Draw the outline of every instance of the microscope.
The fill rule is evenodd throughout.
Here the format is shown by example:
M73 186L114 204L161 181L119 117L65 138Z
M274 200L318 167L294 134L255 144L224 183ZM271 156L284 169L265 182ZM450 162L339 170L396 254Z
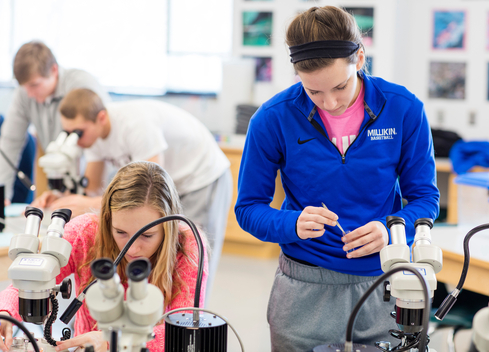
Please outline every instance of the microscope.
M429 284L430 290L430 301L433 297L436 280L435 274L442 270L442 252L440 248L431 244L431 236L430 231L433 226L432 218L419 218L414 224L416 232L412 252L412 263L410 249L406 242L405 229L405 220L399 217L387 216L387 226L390 230L391 236L391 244L383 248L380 253L382 269L385 272L400 266L411 267L419 272ZM389 302L391 294L396 298L395 311L390 314L395 319L399 329L389 331L392 336L401 340L400 345L392 349L389 343L376 343L377 347L385 351L416 349L419 344L420 334L423 329L423 317L431 312L425 312L425 301L421 284L413 274L405 271L400 271L392 275L389 281L384 282L385 293L384 301Z
M148 283L148 277L151 271L151 264L147 258L139 258L130 262L126 269L129 285L127 292L127 301L124 300L124 290L114 264L110 259L102 258L92 262L91 266L92 274L98 281L88 289L85 299L91 316L97 321L99 329L103 331L104 340L109 341L111 352L120 350L138 352L148 351L145 344L154 338L153 327L162 318L164 297L160 289L153 285Z
M39 325L44 325L44 339L38 339L38 344L43 347L45 352L54 351L55 342L51 336L51 326L56 318L58 303L56 299L57 292L61 292L63 298L68 299L71 294L71 279L65 279L60 285L56 285L56 277L60 272L60 268L67 265L72 248L71 244L63 238L65 224L71 219L71 209L60 209L53 212L51 218L51 222L48 227L46 236L42 240L42 245L40 246L39 232L43 213L39 208L27 207L25 211L26 220L25 232L12 237L8 252L9 258L13 261L8 270L8 276L12 281L13 286L18 289L19 305L19 313L24 321ZM70 332L68 328L63 331L63 340L70 338Z
M81 130L76 130L68 134L65 130L58 135L57 139L49 144L46 149L46 154L39 159L39 164L43 169L47 176L48 180L48 185L51 190L57 190L61 192L68 191L73 194L83 194L88 184L87 178L80 174L80 157L82 153L82 148L77 145L77 143L82 134Z
M431 238L430 231L433 226L433 219L425 218L418 219L415 223L416 232L411 263L411 251L406 241L405 228L405 220L399 217L387 216L387 223L391 236L391 244L383 248L380 253L381 265L384 272L367 290L354 307L347 323L345 343L338 343L316 346L312 352L374 352L380 350L387 352L401 352L405 351L416 352L437 352L428 347L429 339L427 333L431 303L434 293L433 287L436 287L436 275L442 268L442 253L441 249L431 244ZM401 340L398 346L391 348L391 343L387 341L376 342L375 346L353 343L353 327L356 316L368 297L383 282L384 286L384 301L389 302L391 295L396 297L395 311L390 314L396 320L399 330L389 330L390 335ZM388 278L390 281L382 281Z

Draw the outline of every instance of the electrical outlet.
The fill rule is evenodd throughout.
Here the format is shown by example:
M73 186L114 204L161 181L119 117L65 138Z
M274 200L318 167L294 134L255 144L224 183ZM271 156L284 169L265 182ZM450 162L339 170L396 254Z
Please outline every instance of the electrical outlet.
M470 125L475 125L476 123L476 119L477 113L474 111L469 111L469 115L468 122Z

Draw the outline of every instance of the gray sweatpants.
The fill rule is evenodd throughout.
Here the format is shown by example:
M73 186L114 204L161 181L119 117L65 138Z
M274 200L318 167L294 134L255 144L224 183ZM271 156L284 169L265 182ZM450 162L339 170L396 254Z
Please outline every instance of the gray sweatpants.
M346 327L351 312L362 295L375 281L379 277L375 276L365 277L345 274L318 267L308 266L289 259L281 252L277 271L269 300L267 316L270 327L272 351L311 351L315 346L333 343L345 343ZM390 336L389 329L398 329L395 320L390 316L390 312L394 310L395 299L391 297L391 302L383 302L383 285L379 285L363 305L356 318L353 328L353 342L367 344L374 346L375 341L390 341L394 347L401 341Z
M233 189L233 181L229 168L224 174L211 184L201 189L180 196L183 209L183 214L203 229L207 237L210 246L209 261L209 273L207 281L206 293L206 297L205 301L208 302L211 291L214 278L217 268L222 250Z

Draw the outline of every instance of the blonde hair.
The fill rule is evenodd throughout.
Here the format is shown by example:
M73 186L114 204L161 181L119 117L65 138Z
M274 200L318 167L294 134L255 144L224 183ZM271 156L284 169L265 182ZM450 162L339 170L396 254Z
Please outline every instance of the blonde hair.
M85 120L95 122L100 111L106 110L101 98L96 93L89 89L83 88L79 88L71 91L64 97L60 103L59 111L64 118L71 119L75 119L78 115L82 115Z
M344 10L334 6L326 6L322 7L313 7L295 17L290 24L286 32L286 43L289 47L316 41L331 40L337 40L350 41L360 45L364 49L362 42L362 34L353 16ZM294 63L294 69L299 72L309 73L333 64L336 59L332 58L315 58L301 61ZM357 52L344 59L349 63L356 64L358 59Z
M31 41L21 46L15 56L13 63L13 72L15 77L20 85L27 83L35 74L37 74L43 77L49 77L52 68L57 62L51 50L43 43L39 41Z
M112 234L112 212L141 207L147 205L158 211L161 217L181 213L181 207L178 195L173 182L168 173L155 163L143 161L131 162L119 170L104 193L102 200L102 204L98 230L93 248L85 263L80 268L90 264L93 259L105 257L115 260L120 252ZM165 307L169 305L181 290L183 282L179 274L176 270L177 254L181 252L188 257L183 249L186 238L179 234L178 221L169 221L155 226L163 226L164 239L150 260L152 268L148 281L162 290L165 301ZM124 257L116 268L122 282L127 280L125 270L128 263ZM88 282L82 284L82 288L94 280L93 275ZM196 261L188 258L194 264L197 270Z

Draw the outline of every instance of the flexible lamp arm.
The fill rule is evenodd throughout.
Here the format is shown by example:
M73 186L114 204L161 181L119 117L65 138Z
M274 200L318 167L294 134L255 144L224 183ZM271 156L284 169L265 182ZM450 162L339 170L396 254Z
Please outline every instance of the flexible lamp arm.
M17 176L27 189L31 191L35 191L36 187L25 173L18 169L7 156L4 152L4 151L0 149L0 153L4 158L11 168L15 171Z
M460 279L455 289L447 296L438 309L435 314L435 317L439 320L443 320L446 315L451 309L455 303L459 294L462 289L468 272L470 260L469 240L477 233L483 230L489 229L489 223L477 226L469 231L466 235L464 239L463 247L464 251L464 262L462 271Z
M169 221L179 220L188 224L194 236L197 243L199 259L198 262L198 270L197 277L194 300L194 307L199 308L204 262L204 250L202 240L198 231L195 225L191 220L184 216L179 214L175 214L160 218L144 226L136 232L126 244L114 262L114 265L117 266L125 255L132 244L136 241L139 236L156 225ZM59 319L66 324L71 320L81 306L85 297L86 293L91 286L98 281L94 280L86 287L79 296L75 298ZM194 311L193 317L195 321L199 321L198 311Z
M427 332L429 324L429 313L431 308L431 304L429 294L430 290L429 285L425 278L417 270L407 266L399 266L386 272L377 279L362 296L355 306L350 316L347 324L345 346L345 352L353 352L352 334L354 321L361 307L371 293L375 290L377 286L385 281L388 277L397 272L402 271L410 271L420 280L423 290L425 305L425 314L423 314L423 329L421 333L420 343L418 351L423 352L425 351L427 344Z

